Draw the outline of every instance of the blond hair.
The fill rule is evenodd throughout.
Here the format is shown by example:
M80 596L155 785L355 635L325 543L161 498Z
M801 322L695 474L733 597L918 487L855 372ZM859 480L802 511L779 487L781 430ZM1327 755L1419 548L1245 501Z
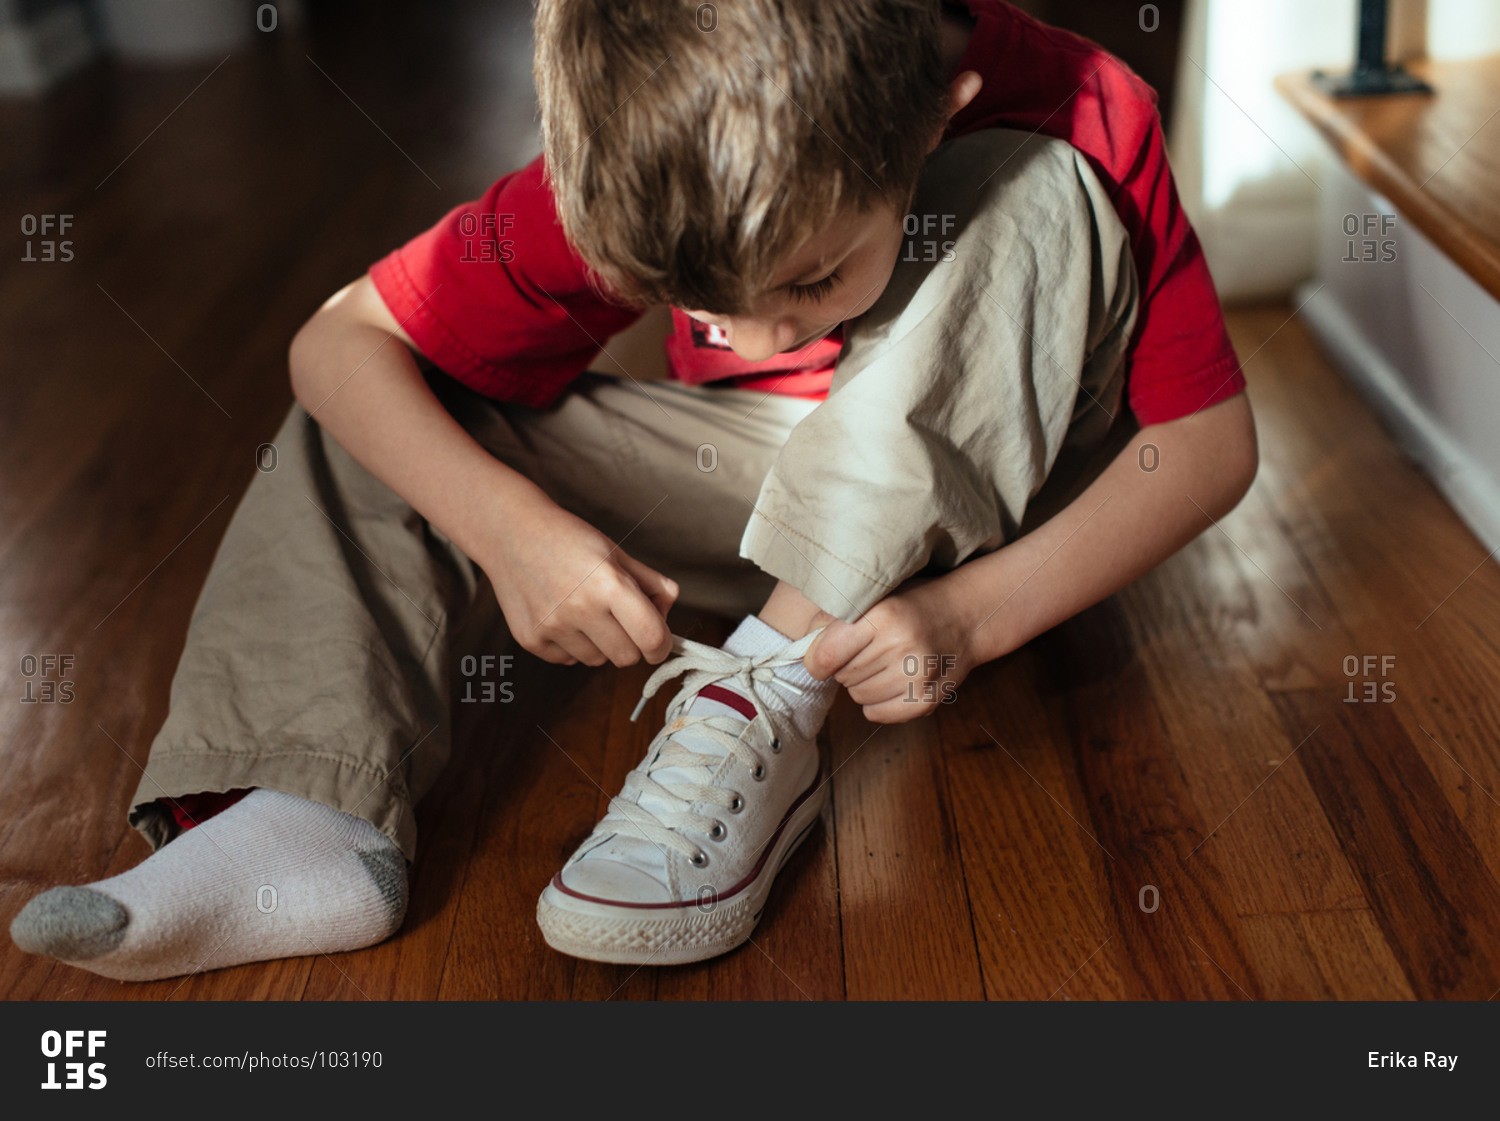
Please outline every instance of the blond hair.
M845 207L867 208L882 200L905 209L935 133L945 121L945 86L938 35L938 0L608 0L539 0L535 20L535 75L548 174L565 234L610 294L635 304L666 303L722 314L743 314L791 252Z

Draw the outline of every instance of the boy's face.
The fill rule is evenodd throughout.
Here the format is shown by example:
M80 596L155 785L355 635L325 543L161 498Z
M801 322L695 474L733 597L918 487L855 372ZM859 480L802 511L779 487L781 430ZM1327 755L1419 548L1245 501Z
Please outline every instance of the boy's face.
M861 315L877 301L891 278L904 237L902 212L885 202L866 210L844 209L835 220L796 249L773 278L770 289L760 295L750 315L721 316L690 309L681 309L694 319L721 328L735 353L747 361L763 361L778 353L802 349L843 322ZM970 69L957 74L949 84L947 116L950 120L979 93L983 79ZM929 152L938 146L943 129L938 129L931 138ZM955 68L963 51L961 45L950 62Z
M792 253L777 272L768 291L761 293L751 314L723 316L690 309L681 309L694 319L721 328L735 354L748 361L762 361L779 353L801 349L832 331L839 324L862 314L877 301L892 276L903 238L902 216L893 205L883 202L868 210L847 209Z

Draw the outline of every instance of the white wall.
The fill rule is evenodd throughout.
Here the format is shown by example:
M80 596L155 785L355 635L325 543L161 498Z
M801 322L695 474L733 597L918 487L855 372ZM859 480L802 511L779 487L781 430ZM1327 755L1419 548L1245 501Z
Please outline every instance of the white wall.
M1330 166L1325 182L1317 243L1317 277L1298 294L1303 316L1325 347L1481 539L1490 547L1500 548L1500 442L1493 437L1500 420L1500 304L1394 210L1389 201L1373 193L1341 166ZM1344 234L1348 215L1374 217L1371 233Z
M1493 53L1500 49L1500 4L1492 0L1428 0L1427 52L1432 58L1453 59L1473 57Z

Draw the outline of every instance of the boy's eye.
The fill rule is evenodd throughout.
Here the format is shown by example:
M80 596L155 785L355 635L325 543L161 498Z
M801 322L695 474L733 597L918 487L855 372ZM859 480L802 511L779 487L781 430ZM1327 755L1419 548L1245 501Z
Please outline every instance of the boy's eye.
M840 274L836 268L832 273L818 281L803 285L793 285L790 289L791 296L799 302L807 301L816 302L826 297L832 290Z

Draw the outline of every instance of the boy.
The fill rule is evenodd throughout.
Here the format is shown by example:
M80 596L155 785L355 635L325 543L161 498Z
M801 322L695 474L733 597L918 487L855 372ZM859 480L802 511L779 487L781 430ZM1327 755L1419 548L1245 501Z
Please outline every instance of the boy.
M42 894L12 924L17 943L113 977L141 979L291 954L359 948L400 927L415 836L412 807L447 755L449 666L460 623L478 626L495 605L521 647L553 662L661 663L645 691L686 673L663 728L602 821L542 892L537 918L550 945L583 958L664 964L721 954L748 938L776 873L824 807L815 738L838 684L877 722L928 712L978 664L996 658L1144 573L1237 503L1256 471L1254 429L1202 255L1176 203L1150 91L1107 54L988 0L942 13L928 0L750 0L716 7L673 0L541 0L535 28L545 156L380 262L316 313L294 341L289 360L298 401L276 441L281 461L246 493L207 582L131 819L161 851L119 878ZM646 386L578 374L607 339L654 302L678 309L669 351L677 381ZM722 650L672 638L664 618L677 598L746 616Z

